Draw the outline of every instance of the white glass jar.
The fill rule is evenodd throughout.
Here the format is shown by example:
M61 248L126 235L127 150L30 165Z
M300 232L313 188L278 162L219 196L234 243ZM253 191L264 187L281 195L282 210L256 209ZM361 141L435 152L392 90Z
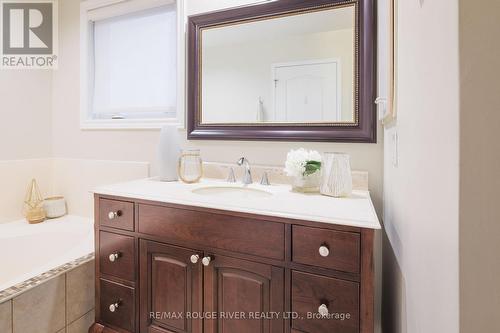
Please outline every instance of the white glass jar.
M324 195L336 197L346 197L351 195L352 191L352 178L349 155L344 153L338 153L334 152L332 153L324 153L322 164L322 173L320 189L320 193Z

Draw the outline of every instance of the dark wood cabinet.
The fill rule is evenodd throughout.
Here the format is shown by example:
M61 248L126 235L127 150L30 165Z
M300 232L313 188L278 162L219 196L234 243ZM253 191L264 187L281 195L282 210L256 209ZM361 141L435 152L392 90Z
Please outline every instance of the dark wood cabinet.
M188 318L188 314L202 312L202 269L200 263L192 263L189 258L200 253L195 250L172 246L145 240L140 240L140 293L141 297L140 304L140 327L142 332L171 332L202 333L202 321Z
M147 201L96 195L96 322L89 330L93 333L373 333L373 230L323 223L304 221Z
M100 296L101 300L99 308L102 322L109 326L118 330L131 331L135 330L135 289L121 284L103 279L99 279Z
M104 231L100 231L99 256L100 270L101 274L115 277L130 281L134 281L136 276L135 257L135 242L134 237Z
M272 320L265 319L261 314L270 313L282 313L284 309L284 269L279 267L223 256L211 256L211 264L205 267L204 276L204 311L227 315L229 316L223 319L221 315L214 319L204 320L204 333L230 332L247 333L283 333L283 323L282 318L276 318Z
M293 271L292 274L292 298L291 296L292 307L298 314L301 319L295 319L291 322L293 328L303 332L330 332L353 333L359 332L359 283L328 277L320 276L308 273ZM322 317L320 311L320 306L328 310L328 316Z

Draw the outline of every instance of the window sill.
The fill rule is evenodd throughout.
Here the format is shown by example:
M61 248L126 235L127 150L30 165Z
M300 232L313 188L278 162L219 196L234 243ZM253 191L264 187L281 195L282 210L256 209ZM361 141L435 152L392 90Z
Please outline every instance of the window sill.
M142 119L114 119L112 120L85 120L80 123L80 129L83 130L157 130L162 128L163 126L168 125L176 126L180 129L184 128L183 124L177 119L152 119L148 120Z

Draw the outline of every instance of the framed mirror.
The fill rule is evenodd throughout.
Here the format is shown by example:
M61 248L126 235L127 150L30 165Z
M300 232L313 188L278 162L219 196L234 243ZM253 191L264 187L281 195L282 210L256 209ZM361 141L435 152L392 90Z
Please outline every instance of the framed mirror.
M328 0L279 0L264 3L193 16L189 17L188 94L188 139L329 141L336 142L376 142L375 87L375 37L374 0L354 0L350 1Z

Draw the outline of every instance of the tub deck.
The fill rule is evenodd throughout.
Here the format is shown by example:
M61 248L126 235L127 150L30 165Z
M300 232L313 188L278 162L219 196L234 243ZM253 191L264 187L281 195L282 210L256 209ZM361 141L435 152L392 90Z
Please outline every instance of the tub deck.
M39 224L30 225L24 220L0 224L0 266L2 270L0 276L0 303L5 301L53 277L63 273L85 262L93 259L94 243L93 220L82 217L69 215L61 218L49 220Z

